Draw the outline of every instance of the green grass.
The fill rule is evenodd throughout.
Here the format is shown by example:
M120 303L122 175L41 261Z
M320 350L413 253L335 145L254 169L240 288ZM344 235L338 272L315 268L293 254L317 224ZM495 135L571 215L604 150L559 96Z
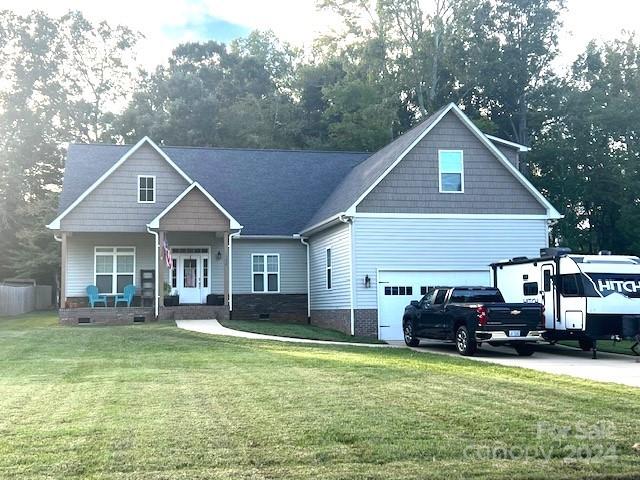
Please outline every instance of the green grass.
M629 355L634 355L630 348L636 342L629 340L623 340L619 342L614 342L610 340L599 340L597 343L597 347L598 351L608 352ZM571 347L579 348L577 341L563 341L558 343ZM640 346L636 349L640 352Z
M264 321L244 321L231 320L222 322L225 327L238 330L262 334L299 338L344 342L367 343L385 343L385 342L367 337L350 336L341 332L312 325L291 323Z
M0 319L0 478L125 479L296 479L557 478L638 478L640 456L630 447L640 440L640 390L627 387L597 383L403 349L290 344L211 336L183 331L168 323L115 327L59 327L53 314ZM604 438L580 439L574 429L566 437L536 432L540 421L560 428L593 426L606 419L613 425ZM579 447L597 454L600 447L617 458L600 461L564 462L564 456ZM529 448L530 458L494 459L484 449L503 448Z

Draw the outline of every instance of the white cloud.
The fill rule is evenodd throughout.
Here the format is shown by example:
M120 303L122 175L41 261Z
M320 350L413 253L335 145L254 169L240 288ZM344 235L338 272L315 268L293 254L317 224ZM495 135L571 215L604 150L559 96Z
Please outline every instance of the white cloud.
M120 23L142 32L146 38L139 46L139 59L142 64L150 68L166 59L177 42L196 39L194 32L185 31L180 38L171 38L164 33L168 27L179 27L193 22L206 15L218 18L253 29L271 29L281 38L297 45L309 47L312 41L319 33L328 29L336 19L326 12L318 12L315 7L315 0L180 0L159 2L128 0L95 1L77 0L54 1L48 0L3 0L3 7L24 13L31 9L40 9L52 15L60 15L69 10L80 10L92 21L106 20L111 23ZM560 37L560 48L562 53L559 64L567 66L592 38L611 39L619 35L623 29L631 30L637 28L640 11L640 2L631 0L567 0L568 11L563 15L565 26ZM427 7L434 0L420 0Z

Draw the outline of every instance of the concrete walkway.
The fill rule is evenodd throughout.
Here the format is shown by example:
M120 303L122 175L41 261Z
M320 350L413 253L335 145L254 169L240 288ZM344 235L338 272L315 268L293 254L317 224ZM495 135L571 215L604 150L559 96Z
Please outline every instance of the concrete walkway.
M640 359L636 357L602 352L598 352L598 360L593 360L590 353L563 346L536 345L536 353L531 357L519 357L512 348L504 347L482 347L475 356L465 358L476 361L493 363L513 367L521 367L548 373L571 376L588 380L617 383L634 387L640 387ZM217 335L260 340L268 340L293 343L384 348L406 348L404 342L400 341L387 344L370 344L350 342L341 342L294 338L260 334L226 328L216 320L175 320L178 328L195 332ZM459 356L453 344L447 343L422 341L420 346L411 349L417 352L423 352L454 356Z
M565 346L558 345L538 344L536 348L536 353L530 357L519 357L512 348L484 346L480 348L475 356L467 358L477 361L494 363L506 366L527 368L543 372L570 376L595 381L616 383L634 387L640 387L640 357L617 354L598 352L598 359L592 360L590 352L585 352ZM415 351L459 356L453 344L421 341L421 345L411 349Z
M262 340L270 340L283 342L313 344L347 346L351 346L385 348L392 348L396 346L385 344L373 344L350 342L342 342L295 338L261 334L231 329L222 326L216 319L211 320L176 320L177 327L186 330L202 333L251 339Z

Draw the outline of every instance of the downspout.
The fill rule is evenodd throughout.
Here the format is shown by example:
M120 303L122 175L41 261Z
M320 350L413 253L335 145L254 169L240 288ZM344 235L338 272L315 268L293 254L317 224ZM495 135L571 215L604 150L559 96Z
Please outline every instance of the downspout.
M57 294L56 301L57 305L61 308L65 308L65 305L62 305L63 292L62 291L62 284L66 290L66 282L61 278L58 280L54 279L58 285L56 285L57 289L56 294ZM53 237L55 241L61 243L61 250L63 247L63 241L59 234L54 234ZM61 273L60 278L62 276L63 270L66 276L66 266L61 265ZM66 257L64 254L61 254L61 261L63 257L66 261Z
M300 234L296 234L292 236L299 238L302 244L306 246L306 267L307 279L306 277L307 283L307 322L310 323L311 312L310 295L310 245Z
M229 313L231 319L233 307L233 259L232 252L233 254L232 245L232 239L240 235L240 231L238 231L233 233L229 234L228 241L228 252L229 274L229 280L228 278L229 286Z
M154 306L155 318L157 319L159 315L159 260L159 256L158 254L160 246L159 243L159 236L158 232L151 230L147 225L147 232L151 234L155 237L155 274L155 291L154 293L155 297Z
M353 286L354 282L353 275L353 262L352 235L353 231L352 226L352 219L343 215L339 216L339 221L349 225L349 279L350 301L350 330L351 336L355 334L354 302L354 293Z

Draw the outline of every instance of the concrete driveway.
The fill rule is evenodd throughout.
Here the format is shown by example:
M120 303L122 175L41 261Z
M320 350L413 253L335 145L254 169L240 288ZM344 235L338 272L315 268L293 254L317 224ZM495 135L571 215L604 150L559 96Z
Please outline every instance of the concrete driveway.
M478 361L489 362L507 366L522 367L549 373L566 375L596 381L617 383L640 388L640 357L600 352L597 359L593 360L590 353L558 345L539 344L533 357L519 357L512 348L504 347L482 346L474 357L465 357ZM420 346L412 349L416 351L459 356L454 345L436 342L421 341Z

